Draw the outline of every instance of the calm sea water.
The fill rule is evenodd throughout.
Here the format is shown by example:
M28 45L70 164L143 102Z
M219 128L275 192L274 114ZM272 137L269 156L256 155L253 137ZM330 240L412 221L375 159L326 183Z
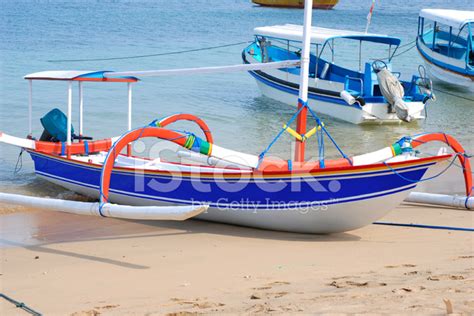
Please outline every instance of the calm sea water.
M245 0L120 1L10 1L0 0L0 130L19 136L27 135L27 116L28 86L22 76L36 71L73 69L86 70L139 70L236 64L241 63L240 53L244 45L178 55L123 60L76 62L50 62L52 60L104 58L151 54L205 47L252 40L253 27L284 23L302 23L303 11L296 9L278 9L258 7ZM215 142L226 147L251 153L261 152L295 111L286 105L261 96L253 79L247 73L147 78L135 85L133 126L142 126L154 119L178 112L194 113L206 120L214 134ZM357 126L327 118L325 122L334 137L348 154L357 154L377 149L388 145L401 136L427 131L443 131L455 135L469 150L474 151L473 130L474 102L437 93L437 102L429 104L427 120L416 124L389 126ZM126 129L126 84L99 84L87 83L85 87L85 133L96 138L118 135ZM473 0L431 0L427 1L378 1L369 31L399 36L404 43L412 42L416 37L418 11L423 7L438 8L474 9ZM33 194L62 194L63 190L35 179L30 158L24 156L22 172L13 174L18 152L16 148L0 145L0 191L26 191ZM364 31L370 0L342 0L333 11L314 11L313 25ZM54 106L66 109L67 85L63 82L36 82L34 86L34 132L37 137L41 132L39 118ZM414 49L394 60L394 68L408 77L417 72L417 67L422 61ZM285 137L275 147L271 153L285 158L289 157L289 137ZM470 98L474 97L447 87L438 87ZM328 145L327 152L330 157L336 152ZM316 146L312 145L309 152L316 154Z

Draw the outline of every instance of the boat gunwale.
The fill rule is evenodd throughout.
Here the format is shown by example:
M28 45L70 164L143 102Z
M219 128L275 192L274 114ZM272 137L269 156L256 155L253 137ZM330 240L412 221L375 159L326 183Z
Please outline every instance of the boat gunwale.
M447 64L427 55L422 46L420 45L422 44L430 51L434 53L439 54L431 49L424 43L418 43L422 40L419 37L416 45L418 51L423 60L441 69L474 81L474 72L474 68L470 67L471 69L467 67L463 69L458 67ZM454 58L446 56L444 57L450 58ZM469 72L473 73L471 75Z
M451 153L437 156L423 157L407 161L401 161L389 163L380 163L356 166L346 166L322 168L314 168L306 170L283 171L277 170L268 171L262 170L255 170L241 169L242 172L227 173L205 172L180 171L139 169L145 175L163 175L172 176L213 178L217 175L221 178L273 178L291 178L298 177L302 178L318 176L328 176L337 175L346 176L353 171L360 173L376 172L381 171L389 171L396 172L397 169L408 167L414 167L443 161L453 157L455 154ZM76 165L84 166L95 169L102 169L103 165L98 163L77 161L71 158L64 157L34 150L27 150L30 154L33 153ZM131 167L114 167L112 171L117 171L127 173L135 173L135 169ZM205 166L195 165L195 167L217 168L213 166ZM183 164L177 163L173 163L178 166ZM231 169L235 171L240 169ZM135 159L143 159L138 157ZM127 155L119 154L123 156Z

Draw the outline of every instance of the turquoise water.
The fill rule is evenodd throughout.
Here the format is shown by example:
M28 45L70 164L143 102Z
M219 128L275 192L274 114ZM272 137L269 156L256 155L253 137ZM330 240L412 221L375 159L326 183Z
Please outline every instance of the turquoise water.
M22 76L36 71L73 69L88 70L139 70L236 64L241 63L240 54L245 45L185 54L147 58L81 62L50 62L50 60L105 58L159 53L205 47L252 40L253 27L283 23L302 23L303 11L296 9L277 9L254 6L249 0L192 1L8 1L0 0L0 130L18 136L25 136L27 132L28 85ZM290 118L294 109L284 104L262 97L253 79L247 73L172 77L147 78L134 86L134 110L133 125L138 128L154 119L178 112L190 112L204 118L213 132L216 143L226 147L251 153L260 153L278 132L282 124ZM358 154L386 146L401 136L427 131L443 131L455 135L469 150L474 151L473 130L474 102L437 93L437 102L429 104L427 120L416 124L389 126L357 126L327 118L325 122L334 137L348 154ZM85 134L98 138L118 135L127 128L127 113L126 84L105 84L85 83ZM448 6L446 0L426 1L382 1L377 3L370 31L398 36L402 39L402 44L412 42L416 37L418 11L423 7L440 8ZM33 177L31 160L24 156L22 172L15 176L13 172L18 152L16 148L0 145L0 190L55 194L63 193L56 187L47 185ZM364 31L370 0L341 0L334 11L314 11L313 25ZM39 118L53 107L66 108L67 86L65 82L35 82L34 87L34 132L37 137L41 132ZM408 77L417 72L417 66L422 62L415 48L394 60L394 68ZM284 136L271 153L289 159L290 142L288 136ZM449 8L474 10L473 0L449 1ZM438 87L470 98L474 96L446 87ZM328 145L328 156L336 155L334 149ZM316 155L316 146L311 142L310 153Z

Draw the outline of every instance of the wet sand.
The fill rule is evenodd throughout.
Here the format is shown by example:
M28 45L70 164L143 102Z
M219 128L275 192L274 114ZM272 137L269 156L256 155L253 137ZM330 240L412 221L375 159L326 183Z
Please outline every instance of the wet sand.
M446 314L444 299L451 301L454 312L468 314L474 310L474 234L467 232L396 227L373 225L347 233L322 236L273 232L193 220L182 222L147 222L106 219L39 211L29 211L1 215L1 292L46 315L91 315L106 314L149 315L199 313L240 313L249 314L269 312L280 313L417 313ZM382 220L400 222L473 227L474 212L403 205ZM27 314L2 300L0 304L0 314Z

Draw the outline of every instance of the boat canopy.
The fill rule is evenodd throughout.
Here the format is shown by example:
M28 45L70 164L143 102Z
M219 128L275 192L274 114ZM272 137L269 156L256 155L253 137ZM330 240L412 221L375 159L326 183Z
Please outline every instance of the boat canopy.
M105 77L104 74L107 73L111 73L111 71L87 71L70 70L66 71L46 71L38 72L26 75L23 79L32 80L52 80L75 81L91 81L96 82L100 81L111 82L137 82L139 79L131 76L111 77Z
M445 25L459 29L461 29L465 24L469 23L474 22L474 11L449 10L447 9L422 9L420 12L420 17L426 18L433 21L438 22Z
M318 27L311 27L311 44L324 44L329 40L339 38L343 38L380 43L390 45L400 45L401 40L398 38L380 34L367 33L345 30L333 29ZM263 36L301 42L303 39L303 29L302 25L286 24L284 25L279 25L259 27L254 29L254 34L258 36Z

